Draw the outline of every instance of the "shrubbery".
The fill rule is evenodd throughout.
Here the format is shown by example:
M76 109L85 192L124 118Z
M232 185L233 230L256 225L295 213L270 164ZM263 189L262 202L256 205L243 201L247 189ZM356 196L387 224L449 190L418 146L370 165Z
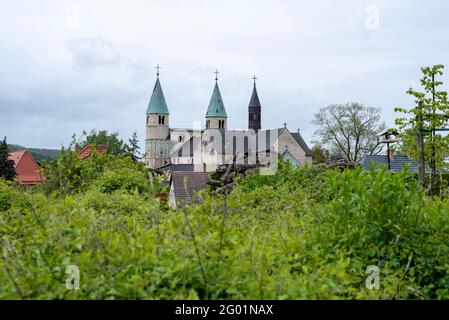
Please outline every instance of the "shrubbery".
M3 254L0 263L0 298L82 299L211 299L335 299L394 299L449 298L449 201L427 198L414 179L406 173L392 174L384 170L363 171L359 169L341 172L318 167L294 168L281 162L275 176L251 175L240 182L228 197L207 195L203 203L175 211L165 209L154 196L162 188L156 179L148 182L145 169L131 160L107 157L90 159L83 163L73 159L75 171L65 170L65 163L58 164L52 169L63 168L57 178L67 182L67 188L57 188L46 193L23 191L10 184L0 183L0 236ZM68 290L65 285L67 265L77 265L80 271L80 290ZM380 290L366 289L366 268L372 265L380 267ZM86 168L88 161L96 161L97 171Z

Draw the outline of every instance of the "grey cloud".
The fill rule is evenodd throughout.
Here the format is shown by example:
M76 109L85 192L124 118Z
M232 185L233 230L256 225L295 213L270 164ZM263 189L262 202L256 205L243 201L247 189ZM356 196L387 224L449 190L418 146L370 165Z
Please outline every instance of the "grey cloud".
M0 135L10 136L10 142L39 147L58 147L61 142L67 143L72 133L93 128L117 131L126 139L135 129L143 142L145 112L155 80L155 64L162 64L161 82L170 108L170 124L175 127L191 127L193 121L203 120L213 87L213 72L217 67L220 72L220 86L229 117L229 127L245 128L247 119L246 108L250 97L253 73L258 76L258 90L263 110L263 126L267 128L280 127L285 120L291 130L300 128L306 140L311 141L313 113L328 104L356 100L382 109L384 119L390 126L394 120L393 106L413 103L404 92L410 86L419 87L419 67L439 63L449 65L449 24L445 14L449 9L449 4L439 0L429 0L426 4L418 0L323 0L318 2L291 0L282 1L264 0L253 3L233 0L217 3L213 1L86 1L82 0L57 2L44 0L39 6L30 6L29 1L20 0L6 4L0 14ZM372 32L365 27L365 7L374 3L380 7L380 29ZM66 9L73 4L79 8L81 23L78 30L69 30L65 27ZM449 82L446 69L445 84Z
M112 43L112 42L103 38L78 38L74 39L69 39L66 43L67 50L72 54L74 64L86 68L94 68L99 66L112 65L119 63L121 59L119 54Z

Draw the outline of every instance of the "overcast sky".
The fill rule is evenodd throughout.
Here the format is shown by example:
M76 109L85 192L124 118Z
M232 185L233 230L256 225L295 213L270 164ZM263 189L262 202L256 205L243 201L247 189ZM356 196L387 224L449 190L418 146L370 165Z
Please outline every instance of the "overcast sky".
M236 1L232 0L124 1L0 0L0 136L8 136L8 142L31 147L58 148L69 143L72 134L93 128L119 132L120 136L126 139L137 130L142 146L145 132L145 113L155 81L155 65L161 64L161 82L169 108L171 127L191 127L194 121L203 121L214 84L214 70L219 69L219 83L228 116L228 128L239 129L247 127L247 106L251 95L253 74L258 77L257 85L262 107L262 127L267 128L281 127L286 121L290 130L300 130L309 145L314 129L311 123L315 111L330 104L356 101L382 109L382 116L389 127L394 124L394 106L412 106L414 101L405 94L409 86L419 87L420 67L441 64L449 66L449 2L444 0L305 0L283 1L278 0ZM446 74L444 80L448 89L449 78Z

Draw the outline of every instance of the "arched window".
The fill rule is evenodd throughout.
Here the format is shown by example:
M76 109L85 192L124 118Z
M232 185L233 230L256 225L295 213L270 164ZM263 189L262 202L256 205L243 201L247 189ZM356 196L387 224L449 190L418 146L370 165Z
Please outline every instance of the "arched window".
M146 123L148 126L149 122L149 118L151 117L147 116L146 119Z
M161 122L161 117L159 114L158 119L158 123L160 126Z
M162 123L160 123L164 125L165 123L165 116L162 116Z
M206 120L206 128L209 128L210 126L210 120Z

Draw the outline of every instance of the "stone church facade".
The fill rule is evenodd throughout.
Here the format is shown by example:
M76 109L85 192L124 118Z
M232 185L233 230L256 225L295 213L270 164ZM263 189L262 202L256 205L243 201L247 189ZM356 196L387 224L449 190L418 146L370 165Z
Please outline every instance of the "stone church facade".
M212 95L205 116L205 127L200 129L191 129L171 128L169 124L169 111L159 78L158 72L156 81L147 110L146 117L145 163L149 168L170 171L190 171L211 172L216 170L217 166L235 162L245 164L259 164L274 165L280 157L297 165L312 164L312 156L310 150L299 132L290 132L285 124L283 128L267 129L262 129L261 122L262 110L257 91L255 80L248 108L248 130L233 130L227 128L227 121L228 117L216 78Z

